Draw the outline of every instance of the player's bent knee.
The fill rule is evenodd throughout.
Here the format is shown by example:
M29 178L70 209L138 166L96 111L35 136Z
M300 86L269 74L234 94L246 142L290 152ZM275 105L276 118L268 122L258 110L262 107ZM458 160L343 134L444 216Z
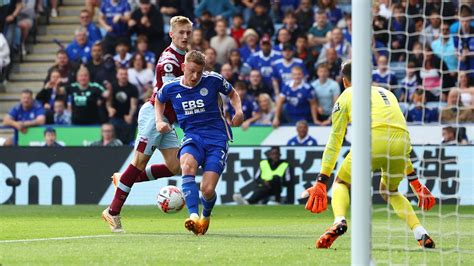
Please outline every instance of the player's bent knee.
M193 156L189 154L183 154L185 155L181 156L180 162L182 173L185 175L195 175L197 171L197 163Z
M205 185L201 184L201 192L203 196L205 199L209 199L213 197L215 193L215 188L211 185Z

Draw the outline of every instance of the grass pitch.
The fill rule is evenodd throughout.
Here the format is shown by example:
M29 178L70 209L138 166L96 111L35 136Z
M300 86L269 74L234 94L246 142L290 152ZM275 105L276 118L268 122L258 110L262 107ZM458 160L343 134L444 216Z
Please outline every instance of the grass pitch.
M35 265L95 264L106 265L308 265L346 265L350 263L350 228L346 234L338 239L330 250L318 250L314 248L315 241L332 222L331 209L320 215L314 215L304 210L304 206L219 206L215 208L208 234L199 238L184 229L185 210L175 215L162 214L155 206L144 207L125 206L122 213L122 222L127 234L113 235L100 217L103 206L11 206L1 205L0 210L0 265L30 264ZM372 226L373 257L378 265L390 264L465 265L474 263L474 241L473 228L474 206L465 207L443 206L441 211L437 208L419 217L436 242L437 249L430 251L420 249L402 221L392 214L388 214L386 205L374 206Z

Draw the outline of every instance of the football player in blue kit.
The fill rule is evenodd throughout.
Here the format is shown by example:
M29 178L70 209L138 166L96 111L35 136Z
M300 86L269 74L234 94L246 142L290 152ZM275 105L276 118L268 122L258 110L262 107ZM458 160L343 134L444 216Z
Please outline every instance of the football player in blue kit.
M193 50L186 54L184 63L181 67L184 75L165 84L157 95L156 122L156 128L162 134L171 130L171 126L163 120L163 113L166 102L170 101L177 115L178 122L184 133L182 145L178 154L183 176L182 188L190 217L185 222L185 228L197 235L205 235L209 226L211 212L217 199L215 188L219 178L224 169L227 158L228 146L228 140L232 141L232 130L224 117L222 100L220 93L228 96L235 113L231 121L232 126L240 126L243 121L243 114L239 95L233 88L221 75L214 72L203 73L205 62L205 57L201 52ZM199 200L199 191L194 178L200 165L204 171L200 189L202 195ZM201 216L199 216L199 201L200 199L203 206Z

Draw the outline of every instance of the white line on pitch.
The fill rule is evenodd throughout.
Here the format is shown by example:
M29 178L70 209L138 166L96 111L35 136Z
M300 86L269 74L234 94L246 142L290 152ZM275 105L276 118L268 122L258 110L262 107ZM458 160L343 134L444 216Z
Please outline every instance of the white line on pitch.
M114 237L118 235L90 235L88 236L81 236L61 237L45 238L27 239L7 240L0 240L0 244L5 243L10 243L29 242L47 241L62 240L69 240L80 239L97 238L101 238Z

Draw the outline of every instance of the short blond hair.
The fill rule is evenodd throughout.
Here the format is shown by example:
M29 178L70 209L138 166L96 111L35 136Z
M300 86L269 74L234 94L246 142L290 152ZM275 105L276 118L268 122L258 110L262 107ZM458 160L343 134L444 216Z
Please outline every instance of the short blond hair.
M186 25L188 24L192 26L193 24L189 18L182 16L175 16L171 18L170 23L170 31L173 31L173 29L175 26L182 25Z
M197 50L192 50L188 52L187 52L185 56L185 63L187 63L192 62L202 66L206 65L205 64L205 55L201 52Z

